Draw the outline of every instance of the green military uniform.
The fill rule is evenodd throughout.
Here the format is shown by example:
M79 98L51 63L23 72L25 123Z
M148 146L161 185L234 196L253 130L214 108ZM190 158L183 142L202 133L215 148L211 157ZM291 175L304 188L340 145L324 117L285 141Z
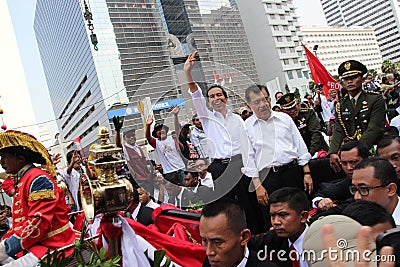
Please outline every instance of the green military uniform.
M299 114L294 120L295 123L300 132L301 135L311 155L313 155L317 152L321 150L328 151L328 146L322 136L320 124L317 118L315 111L312 109L300 108Z
M279 104L282 111L290 115L295 123L307 147L310 154L313 155L317 152L321 150L328 151L328 146L324 140L321 131L321 127L314 110L305 108L299 108L296 97L294 93L289 93L282 96L276 103ZM298 109L298 115L296 115ZM295 118L292 117L296 116Z
M385 126L386 120L386 107L385 102L381 94L373 92L366 92L359 88L361 90L355 106L352 103L349 95L346 95L336 106L336 110L337 116L335 120L335 125L330 146L328 153L337 154L340 147L343 141L352 140L358 140L366 145L370 148L374 145L381 136ZM349 60L344 62L339 66L338 71L339 76L343 79L347 79L368 73L365 65L355 60Z
M357 101L355 108L351 102L350 98L347 94L336 106L337 116L335 120L335 127L333 133L329 151L329 154L334 153L336 155L343 141L350 140L358 140L361 142L366 144L369 148L373 146L380 137L384 129L386 120L386 109L385 102L382 96L378 93L362 91Z

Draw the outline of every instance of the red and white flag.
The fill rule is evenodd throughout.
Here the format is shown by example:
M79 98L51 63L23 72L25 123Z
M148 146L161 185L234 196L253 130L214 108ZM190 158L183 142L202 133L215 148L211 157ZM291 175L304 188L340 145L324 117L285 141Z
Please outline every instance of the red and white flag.
M302 45L306 53L306 55L311 73L313 79L315 84L320 83L324 84L323 85L324 93L327 97L330 89L333 89L340 90L342 87L339 82L337 82L335 78L330 74L318 59L305 45Z
M228 82L231 83L232 83L232 73L229 73L229 78Z
M214 74L214 83L217 84L218 84L219 76L219 74Z
M224 86L225 84L225 78L224 74L222 74L221 81L221 86Z

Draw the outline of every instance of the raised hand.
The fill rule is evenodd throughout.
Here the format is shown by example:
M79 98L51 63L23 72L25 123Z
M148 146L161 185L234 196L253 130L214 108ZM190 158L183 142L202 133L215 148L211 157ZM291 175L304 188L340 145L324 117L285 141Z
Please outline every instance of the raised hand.
M185 73L189 72L189 74L192 70L195 64L196 58L198 52L196 50L195 52L189 55L184 65L184 71Z
M180 107L178 106L171 106L170 112L171 111L175 117L176 116L177 116L180 110Z
M123 125L123 120L124 122L123 118L118 117L120 116L115 116L111 119L113 120L114 127L117 132L119 132Z
M151 115L149 115L146 120L146 125L149 126L153 123L154 119L155 118Z

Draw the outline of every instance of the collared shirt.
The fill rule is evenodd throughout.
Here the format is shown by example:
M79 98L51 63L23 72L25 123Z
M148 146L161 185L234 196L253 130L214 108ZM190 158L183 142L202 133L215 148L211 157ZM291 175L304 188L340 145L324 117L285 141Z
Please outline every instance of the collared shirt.
M303 251L303 246L302 248L303 242L303 240L307 231L308 231L308 225L306 225L306 227L303 232L297 240L293 243L288 239L289 247L293 244L294 247L297 252L298 258L300 265L300 267L308 267L305 257L302 257Z
M193 103L203 127L203 129L208 139L208 143L209 157L219 159L230 158L241 153L241 142L240 144L241 135L244 134L244 123L240 116L236 114L233 114L231 110L227 110L226 118L219 112L209 110L206 105L206 101L202 94L200 87L193 93L189 92L192 97Z
M395 222L397 228L400 228L400 197L398 197L398 201L396 206L392 214L392 216Z
M247 246L245 246L245 253L243 258L239 264L238 263L237 267L244 267L246 266L249 255L249 248L248 250Z
M241 171L247 176L252 177L259 177L259 171L265 168L270 168L274 166L281 166L298 159L298 165L303 166L312 158L296 126L291 117L284 113L271 111L271 117L267 120L263 120L259 119L254 115L248 118L245 122L249 145L249 149L242 150L242 157L244 166ZM242 143L247 142L243 139Z
M349 98L351 102L353 98L354 100L355 98L355 102L356 106L357 104L358 99L361 94L362 90L356 95L357 96L351 97L349 94Z
M142 155L142 151L141 150L137 144L133 145L131 145L127 143L125 143L124 146L134 149L140 157L144 156ZM129 161L129 157L128 153L124 153L127 155L125 155Z
M183 196L184 187L182 187L180 192L175 198L175 204L173 204L177 207L181 208L182 205L181 201L182 203L182 194Z
M194 127L192 131L190 133L190 140L191 142L195 147L201 159L202 158L207 158L208 156L207 138L203 130L196 127Z
M322 115L324 122L329 122L330 119L332 115L330 106L325 95L321 94L320 93L321 102L320 104L322 108ZM314 101L319 99L317 94L314 98Z
M199 178L201 185L206 186L210 188L214 189L214 185L211 173L207 172L205 177L204 179L200 178Z

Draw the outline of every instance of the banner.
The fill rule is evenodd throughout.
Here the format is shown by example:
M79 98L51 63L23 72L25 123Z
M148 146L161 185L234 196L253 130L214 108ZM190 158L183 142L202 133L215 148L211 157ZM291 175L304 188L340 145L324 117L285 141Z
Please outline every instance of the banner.
M330 89L334 89L339 90L343 87L336 80L326 69L314 54L310 51L308 49L305 45L302 45L306 53L306 55L311 73L313 79L315 84L320 83L321 83L325 86L323 86L325 96L328 96L328 93Z

